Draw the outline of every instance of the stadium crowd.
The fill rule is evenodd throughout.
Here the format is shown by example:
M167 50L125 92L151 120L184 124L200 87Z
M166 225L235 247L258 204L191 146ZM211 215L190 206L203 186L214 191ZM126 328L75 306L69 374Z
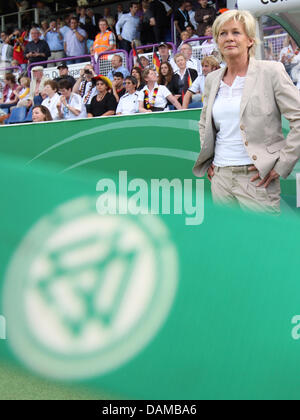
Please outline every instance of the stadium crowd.
M39 24L29 24L23 14L24 27L1 32L0 49L0 68L18 67L21 71L17 78L11 71L5 72L1 85L0 104L0 121L4 121L15 108L24 107L32 114L33 121L43 121L69 119L150 112L201 107L205 80L208 73L217 69L224 65L212 37L212 23L221 12L225 2L204 0L192 1L168 2L157 0L145 0L130 3L129 11L124 11L122 4L117 5L117 14L112 14L109 7L105 7L102 15L96 14L91 7L77 6L75 13L68 13L62 16L56 16L43 1L36 2L41 20ZM300 87L300 59L299 48L291 37L287 36L283 44L280 30L277 37L265 45L266 59L282 61L289 74ZM69 73L69 65L87 62L87 58L81 57L87 54L96 62L100 53L102 60L108 59L105 52L112 56L111 65L112 69L105 75L95 73L95 66L89 63L83 66L77 81ZM136 52L133 69L127 68L120 53L113 53L117 49ZM140 45L159 44L152 64L144 50L136 50ZM176 31L178 52L174 55L170 44L171 34L171 17L173 13ZM54 66L47 60L56 60L59 77L52 80L45 76L45 68ZM192 55L194 47L201 47L202 61ZM18 9L30 7L30 2L16 2ZM31 66L31 80L27 75L27 65ZM58 62L62 58L70 58L66 61ZM278 42L282 43L278 54Z

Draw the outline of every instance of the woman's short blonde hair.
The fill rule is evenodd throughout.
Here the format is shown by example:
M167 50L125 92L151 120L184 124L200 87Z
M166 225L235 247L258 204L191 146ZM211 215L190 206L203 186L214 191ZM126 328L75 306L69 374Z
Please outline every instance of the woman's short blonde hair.
M184 58L185 62L186 60L186 59L182 53L177 53L176 55L175 53L174 60L176 64L177 59L180 57Z
M212 28L213 30L213 36L216 43L218 45L218 40L221 29L223 25L230 21L234 20L243 24L247 35L253 42L253 45L249 49L249 56L255 56L256 47L260 42L256 35L256 23L255 19L251 13L247 11L239 10L229 10L220 15L215 21Z

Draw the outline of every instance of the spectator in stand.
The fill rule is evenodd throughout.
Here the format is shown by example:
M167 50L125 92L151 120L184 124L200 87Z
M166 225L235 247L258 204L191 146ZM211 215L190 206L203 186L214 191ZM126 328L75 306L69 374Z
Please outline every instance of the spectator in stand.
M17 85L15 76L11 73L6 73L4 77L4 84L3 95L1 99L0 100L0 109L8 110L6 111L9 112L11 107L16 105L18 101L18 99L15 94L14 92L18 89L18 85Z
M271 46L265 46L264 49L264 55L265 55L264 59L268 61L275 61L275 59L273 55Z
M49 27L48 21L47 20L43 20L41 23L40 28L41 35L40 39L41 39L45 40L45 36L47 31L48 31Z
M146 69L143 73L143 77L147 84L139 93L139 112L144 113L157 112L167 110L168 101L172 103L177 110L182 108L176 97L172 95L170 91L165 87L167 86L157 85L158 77L156 71L152 69Z
M208 26L212 26L216 17L216 11L214 7L208 5L208 0L198 0L199 5L196 11L195 15L195 19L197 23L197 33L200 37L205 35L205 31Z
M194 30L197 28L197 24L195 18L195 11L193 5L193 3L189 1L186 1L186 11L188 12L189 16L190 22Z
M114 95L117 102L118 103L120 99L126 92L125 88L124 87L124 78L122 73L120 72L116 72L114 75L114 79L112 83L112 89L113 95Z
M55 78L54 80L57 84L62 80L69 80L72 85L72 89L76 82L76 81L74 77L70 75L69 74L68 66L64 63L61 63L57 68L57 69L59 72L59 77Z
M96 31L97 30L99 21L102 16L94 13L93 9L89 8L86 11L87 16L91 19L91 24L96 27Z
M40 21L46 19L51 15L51 11L49 7L45 5L45 2L43 1L37 1L36 6L37 10L38 8L38 13L39 19Z
M5 35L4 39L3 37L3 42L0 46L0 59L1 57L0 67L5 68L5 67L9 67L13 57L13 48L10 44L10 41L9 36Z
M66 33L64 40L64 49L67 57L82 56L86 54L86 44L87 34L84 30L80 28L78 24L78 20L76 17L72 17L70 21L70 28L71 30ZM68 64L75 64L83 62L86 59L78 58L76 59L72 59L68 61Z
M49 111L53 120L58 120L59 116L58 112L57 105L60 100L60 96L58 93L58 84L53 80L47 80L44 85L44 93L46 96L41 105L46 107Z
M174 75L174 83L179 94L181 95L180 101L181 103L188 89L196 79L198 76L198 74L196 70L187 67L187 62L183 54L179 53L174 56L174 60L178 68Z
M29 25L28 32L28 39L27 39L30 43L33 40L31 34L31 30L33 29L37 29L39 32L41 41L43 39L43 35L41 29L39 25L35 23L31 24L33 25Z
M187 41L189 38L188 32L186 31L182 31L180 35L181 42L178 48L180 49L183 44L184 46L184 41Z
M100 32L96 37L93 45L94 53L96 56L96 60L100 54L106 51L111 51L115 49L116 49L116 39L115 35L109 28L108 22L106 19L102 18L99 21L99 26ZM109 57L105 56L102 56L102 59L106 59Z
M138 97L137 86L137 80L132 76L128 76L125 80L126 93L121 97L117 107L116 114L117 115L128 115L138 113L139 109Z
M124 12L123 6L122 4L118 4L117 7L117 14L115 16L115 22L118 22L121 17L123 16Z
M160 60L162 62L170 62L170 60L171 60L169 47L167 43L161 42L158 47L158 51Z
M148 58L144 56L141 56L140 59L141 65L143 66L143 70L144 69L150 68L150 62Z
M17 88L14 92L14 93L18 100L17 106L24 106L23 104L27 102L30 98L30 78L26 77L21 77L18 82L19 82L19 86Z
M25 1L15 1L16 4L18 8L18 12L23 12L29 8L29 5L28 1L24 0Z
M180 39L180 36L183 31L185 31L186 27L191 24L188 11L186 9L186 1L182 0L179 7L175 12L174 17L174 23L176 28L177 34L177 38Z
M42 103L43 99L42 94L44 89L44 85L45 83L48 79L44 74L43 72L44 70L42 66L37 66L32 68L32 77L30 85L30 98L27 102L26 105L29 107L33 105L39 105Z
M171 64L168 62L162 62L159 71L158 84L161 85L166 86L169 91L178 99L180 98L179 88L178 84L174 79L174 73Z
M59 31L61 30L57 27L57 23L55 19L52 19L49 27L46 31L44 37L45 35L45 41L48 43L51 53L49 60L56 60L64 57L64 49L63 34ZM51 64L47 66L51 66L54 64Z
M103 18L106 19L107 22L110 29L113 30L113 29L115 25L115 20L113 16L111 15L111 11L109 7L105 7L104 9Z
M152 15L150 22L150 24L153 28L155 39L155 43L159 43L166 40L165 39L166 31L167 31L169 23L169 19L167 15L166 10L163 4L158 0L149 0L149 9Z
M89 16L86 16L85 23L86 21L85 25L83 25L81 24L82 29L84 29L86 31L87 35L87 50L90 51L90 48L93 47L94 41L98 33L97 27L93 25L91 20Z
M196 80L194 81L192 85L187 91L184 97L183 105L183 109L192 108L198 108L203 106L203 102L202 100L204 93L205 81L208 74L220 68L219 62L212 56L204 57L202 61L202 71L203 71L202 75L198 76ZM192 103L190 104L191 99Z
M142 5L143 15L140 22L139 30L140 34L141 44L144 45L152 44L154 39L154 35L153 26L151 26L150 21L152 17L152 13L150 10L148 1L144 0L143 2L142 0Z
M4 31L1 32L0 41L0 46L3 42L4 44L5 38L6 38L8 34Z
M192 57L192 52L193 54L192 47L188 44L184 44L180 49L180 53L182 53L183 54L185 58L187 63L187 67L196 70L198 73L198 75L202 73L201 61L196 58ZM171 59L170 63L172 66L175 73L178 69L178 67L175 62L174 59Z
M33 28L30 33L32 38L32 41L27 44L25 48L24 54L27 59L29 64L45 61L47 61L51 54L48 44L45 40L41 40L40 37L40 33L37 28ZM43 64L43 67L46 67L46 64Z
M136 66L132 68L131 72L131 76L132 76L136 79L137 83L136 86L136 90L139 91L145 86L145 83L143 79L142 72L141 68L137 66Z
M93 68L92 64L87 64L84 68L80 70L80 76L77 80L73 88L73 92L80 95L87 109L87 113L92 99L97 93L95 85L94 79L96 75Z
M86 12L86 8L84 7L79 7L79 14L77 15L78 21L81 27L85 25L86 23L86 19L87 15Z
M35 123L41 122L52 121L52 117L49 111L45 106L39 105L37 106L35 106L32 111L32 121Z
M213 51L217 49L217 46L213 38L213 34L212 27L210 26L208 26L205 31L205 37L211 37L211 39L204 40L202 44L201 43L202 49L202 54L206 56L211 56L213 52Z
M69 24L70 26L70 19L71 19L70 15L66 15L63 19L58 18L57 21L57 28L59 28L59 30L63 37L63 39L65 39L66 33L70 31L71 30Z
M21 66L22 70L25 71L27 65L27 61L24 56L25 47L27 43L25 39L25 32L21 33L20 29L16 29L10 36L9 38L11 42L13 42L14 46L13 47L13 60L16 60L17 64Z
M292 37L288 35L285 42L284 47L281 51L280 54L279 60L283 63L288 74L291 76L291 73L293 66L298 63L293 62L295 58L299 53L299 48L298 46Z
M123 63L123 61L122 56L121 56L117 54L115 55L114 55L111 61L112 69L108 74L107 76L112 82L114 79L115 72L116 73L122 73L124 78L130 75L130 74L127 68L122 65Z
M72 92L72 87L71 83L67 80L61 80L59 83L59 90L61 95L60 100L57 105L59 119L69 120L74 119L86 118L87 114L85 105L83 103L81 96Z
M112 88L112 82L106 76L100 75L94 78L97 90L97 94L92 100L88 115L89 118L100 116L109 116L114 115L117 107L117 102L113 94L109 92Z
M118 37L120 49L124 49L129 53L132 48L132 41L140 38L139 32L138 32L140 20L136 15L138 10L138 3L131 2L130 7L130 11L128 14L124 14L121 18L116 25L116 32Z
M186 28L186 32L188 33L188 39L192 40L194 39L198 39L199 37L195 33L194 27L192 25L188 25ZM196 47L200 45L200 42L197 40L193 41L190 41L189 44L192 47Z

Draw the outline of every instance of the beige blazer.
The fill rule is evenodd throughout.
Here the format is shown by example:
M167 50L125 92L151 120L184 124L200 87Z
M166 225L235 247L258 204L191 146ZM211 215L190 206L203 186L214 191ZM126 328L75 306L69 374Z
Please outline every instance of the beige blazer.
M262 179L273 169L284 178L288 177L300 157L300 95L298 90L293 84L281 62L262 61L251 58L248 69L240 110L240 126L243 142L250 158L258 169ZM209 74L206 79L204 98L204 104L199 125L201 150L192 172L199 177L204 176L214 157L216 131L212 117L212 112L214 101L227 68L223 68ZM282 114L290 121L290 132L285 140L282 131Z

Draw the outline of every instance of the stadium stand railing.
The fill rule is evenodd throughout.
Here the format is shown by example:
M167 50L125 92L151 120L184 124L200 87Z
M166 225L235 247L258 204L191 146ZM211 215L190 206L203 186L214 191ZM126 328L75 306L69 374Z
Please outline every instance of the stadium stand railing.
M84 67L87 63L92 63L95 73L97 69L97 63L96 63L93 55L83 55L81 56L77 56L71 57L61 58L54 60L43 61L29 64L27 69L28 77L31 77L31 69L36 66L40 66L47 65L53 63L57 63L66 62L79 59L83 59L87 58L88 60L85 62L79 63ZM52 67L45 67L45 70L52 71L50 70L55 68L57 67L50 68Z
M16 12L3 15L2 14L0 18L1 20L1 31L5 31L6 29L6 20L7 18L15 16L18 24L18 27L21 28L22 26L22 16L24 15L28 15L29 13L33 15L33 19L32 21L36 23L39 22L39 10L36 8L32 8L34 9L28 9L21 12Z

